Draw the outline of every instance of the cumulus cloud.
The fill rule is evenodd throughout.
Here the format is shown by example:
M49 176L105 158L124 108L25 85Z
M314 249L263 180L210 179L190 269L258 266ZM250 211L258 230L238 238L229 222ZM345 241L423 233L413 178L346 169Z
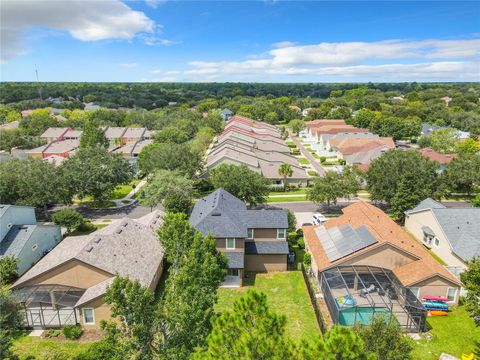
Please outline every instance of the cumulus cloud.
M142 78L141 81L144 82L176 82L177 80L177 78L175 77L163 77L159 78Z
M282 48L295 46L295 43L294 43L290 41L280 41L282 42L277 42L272 44L273 47L278 48Z
M268 52L266 58L258 59L249 59L242 61L193 61L189 63L192 68L183 72L188 76L222 76L228 80L232 77L243 78L247 77L251 81L261 81L260 79L282 76L315 77L322 79L342 77L346 80L358 80L363 81L371 78L409 80L461 80L465 79L480 80L480 39L444 40L433 39L416 41L402 40L390 40L374 42L344 42L329 43L323 42L318 44L297 46L288 42L276 43L273 49Z
M0 4L1 20L1 54L3 63L26 52L24 41L22 36L24 32L32 28L45 28L66 31L73 37L81 41L94 41L110 39L132 39L137 33L152 33L155 29L155 23L142 12L133 10L119 0L76 0L66 1L44 0L40 1L36 0L1 0Z
M146 5L150 7L155 9L159 7L161 5L167 1L165 0L145 0Z
M119 66L125 68L133 68L137 67L137 63L120 63Z

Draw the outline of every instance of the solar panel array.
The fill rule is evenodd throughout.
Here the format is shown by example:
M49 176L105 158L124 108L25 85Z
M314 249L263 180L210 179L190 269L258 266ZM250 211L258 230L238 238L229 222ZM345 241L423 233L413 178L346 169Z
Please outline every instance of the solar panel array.
M315 231L328 258L332 262L360 250L373 244L378 242L365 225L354 229L350 225L346 225L340 228L334 227L327 230L324 226L317 227Z

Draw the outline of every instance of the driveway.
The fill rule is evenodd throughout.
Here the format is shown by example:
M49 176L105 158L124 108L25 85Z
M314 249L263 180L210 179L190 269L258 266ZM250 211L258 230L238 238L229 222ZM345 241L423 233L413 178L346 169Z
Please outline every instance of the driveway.
M324 175L326 171L325 170L305 147L297 138L289 134L289 138L293 141L304 157L308 159L308 160L319 176L323 176Z

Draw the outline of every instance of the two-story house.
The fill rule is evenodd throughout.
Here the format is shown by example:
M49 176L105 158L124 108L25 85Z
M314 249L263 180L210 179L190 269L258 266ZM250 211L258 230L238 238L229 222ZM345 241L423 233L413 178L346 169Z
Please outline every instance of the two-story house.
M219 189L197 202L190 217L190 224L205 235L211 234L216 240L217 249L225 254L229 260L227 278L222 286L241 286L246 272L260 272L283 271L287 270L287 257L289 252L287 240L288 219L284 209L248 209L244 202L223 189Z
M62 238L60 226L56 225L41 224L37 224L34 207L24 206L8 205L0 204L0 258L4 256L10 256L18 259L17 271L19 275L23 274L33 265L60 242Z

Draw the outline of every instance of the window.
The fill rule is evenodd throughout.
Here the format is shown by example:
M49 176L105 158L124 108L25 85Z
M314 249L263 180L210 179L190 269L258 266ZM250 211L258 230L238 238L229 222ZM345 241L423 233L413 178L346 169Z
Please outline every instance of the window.
M438 247L439 247L439 239L437 238L435 238L435 246Z
M91 308L83 308L84 323L87 324L93 324L95 323L94 316L94 310Z
M247 228L247 239L253 239L254 237L254 229L249 228L248 230Z
M447 293L447 297L449 301L455 301L456 297L457 289L455 288L448 288Z
M286 235L285 229L277 229L277 239L284 239L286 238L285 234Z
M237 269L228 269L227 271L227 275L230 276L239 276L239 270Z
M416 287L409 287L411 288L407 288L414 294L412 295L415 295L418 299L419 295L420 288Z
M226 249L235 249L235 238L226 238Z

